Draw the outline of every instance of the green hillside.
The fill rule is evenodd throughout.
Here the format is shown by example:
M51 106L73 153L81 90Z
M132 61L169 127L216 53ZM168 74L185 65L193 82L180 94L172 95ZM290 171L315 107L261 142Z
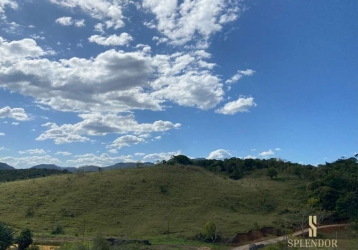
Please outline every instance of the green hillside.
M82 235L85 230L85 236L94 236L98 231L106 235L134 237L155 237L166 234L169 220L169 231L172 236L193 237L202 230L204 224L209 221L215 222L224 236L230 237L239 232L245 232L258 226L271 226L273 221L282 219L282 211L300 201L306 201L305 192L308 182L292 175L286 175L279 173L279 178L272 180L265 175L265 170L259 170L238 180L233 180L213 173L199 167L176 165L159 165L151 167L114 170L102 172L68 174L57 176L50 176L37 179L0 183L0 219L18 229L28 227L37 235L49 235L56 224L64 226L65 234L69 236Z

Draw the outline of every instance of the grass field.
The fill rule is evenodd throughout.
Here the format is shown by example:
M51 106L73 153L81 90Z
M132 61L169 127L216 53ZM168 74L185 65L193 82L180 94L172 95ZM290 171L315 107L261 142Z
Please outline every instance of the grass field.
M178 166L160 166L150 167L56 176L12 182L0 183L0 217L2 221L9 223L16 229L29 228L38 236L49 236L56 225L63 225L66 236L94 236L98 231L107 236L147 239L155 241L166 240L169 225L169 239L192 238L202 230L204 224L209 221L214 221L224 236L230 237L239 232L245 232L258 226L272 226L272 222L283 217L279 213L292 204L304 198L306 182L293 177L281 177L276 180L271 180L258 170L252 175L236 181L215 174L198 167ZM266 202L270 204L272 211L268 211L265 207Z

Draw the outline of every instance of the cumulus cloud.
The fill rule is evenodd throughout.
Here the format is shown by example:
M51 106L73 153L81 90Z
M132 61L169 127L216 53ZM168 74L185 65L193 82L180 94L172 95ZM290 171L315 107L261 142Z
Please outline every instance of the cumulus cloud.
M0 109L0 118L11 118L20 121L26 121L30 119L23 108L10 108L9 106L3 107L5 108Z
M234 75L229 79L224 82L229 84L234 83L241 79L244 76L251 76L256 72L250 69L246 69L248 70L238 70L236 74Z
M274 149L277 151L281 151L281 149L279 148Z
M14 41L8 42L0 36L0 65L4 68L0 70L0 74L2 75L5 73L10 74L17 69L12 67L14 63L23 61L24 60L26 61L32 59L41 57L49 54L53 54L52 50L45 51L37 45L36 40L26 38L19 41ZM13 80L25 80L20 78L21 76L18 76L18 78ZM5 80L10 80L9 78Z
M3 19L3 20L6 19L5 12L5 8L17 9L18 7L18 5L16 1L14 0L1 0L0 3L0 20Z
M151 56L148 52L151 47L143 45L138 51L130 52L111 50L100 53L97 57L88 59L80 58L61 59L57 61L52 61L42 58L30 58L48 55L31 39L25 39L20 41L12 42L26 47L21 54L15 49L13 54L9 49L9 43L0 40L0 54L6 55L0 58L0 86L35 98L37 103L43 106L49 106L60 111L85 112L123 112L137 109L158 110L163 110L163 102L171 101L183 106L196 107L202 109L209 109L214 107L223 100L224 93L222 81L217 75L212 74L210 70L215 64L204 61L209 55L203 50L195 50L189 53L174 53L170 55L159 55Z
M46 155L41 156L33 155L34 156L18 157L0 157L0 162L5 162L8 164L17 168L29 168L36 165L43 164L54 164L61 165L62 163L59 159Z
M85 21L84 19L74 20L73 21L72 17L61 17L57 19L56 18L55 22L63 26L69 26L73 25L77 27L84 27L85 25Z
M105 37L97 35L93 35L87 39L91 42L96 43L100 45L107 46L122 46L127 44L131 41L133 40L132 36L125 32L123 34L122 32L119 36L115 35L116 34L106 37Z
M177 151L167 152L156 153L150 154L148 154L143 157L143 160L157 161L157 160L161 161L162 160L168 160L170 159L172 155L179 155L181 154L181 150Z
M239 112L248 112L248 110L249 108L257 106L258 105L254 102L254 98L250 97L248 98L240 98L237 100L232 102L226 103L223 107L216 110L215 112L220 114L231 115L235 114Z
M209 159L223 159L228 158L232 156L227 150L221 149L217 149L219 150L216 150L210 153L208 157L206 158Z
M256 157L251 155L248 155L243 158L245 159L256 159Z
M177 123L175 124L171 122L159 120L152 123L138 123L135 119L134 115L121 116L112 114L103 115L99 113L94 113L90 114L81 114L78 116L84 120L75 124L64 124L60 126L54 123L46 123L41 126L48 127L50 128L35 139L39 141L50 139L54 140L55 144L59 144L75 142L84 142L89 140L89 138L85 136L104 135L111 133L117 133L121 134L132 133L139 134L138 138L143 139L140 134L146 133L167 131L173 129L177 129L181 127L181 124ZM123 142L119 140L118 143Z
M170 0L171 1L150 0L144 0L142 6L146 9L150 10L155 16L157 20L145 23L146 26L150 28L155 28L165 36L165 38L169 39L170 43L176 45L183 45L193 40L194 36L200 40L197 44L198 45L204 44L203 48L208 46L208 39L215 33L221 30L223 24L234 21L238 18L240 12L239 1L211 0L201 0L185 1L178 6L178 1Z
M5 133L1 132L0 131L0 136L5 136Z
M122 162L131 162L135 161L133 160L131 155L124 155L116 157L112 157L109 155L105 153L104 153L100 155L91 154L77 155L74 157L77 159L68 160L67 159L66 164L77 167L87 165L94 165L102 167L115 164L115 163Z
M72 153L65 151L59 151L54 154L59 155L67 156L72 155Z
M270 150L261 152L259 155L264 157L268 156L273 155L275 154L273 150L272 152L271 148Z
M124 4L120 1L93 0L92 1L74 0L65 0L67 1L59 0L48 0L51 2L58 5L62 6L66 8L73 9L79 8L85 13L89 15L93 18L104 21L107 20L107 27L113 27L114 29L118 29L124 26L124 22L123 21L124 17L122 13L122 7Z
M108 152L113 154L117 154L119 152L115 149L111 149L109 150L108 151Z
M28 149L30 150L19 151L19 154L47 154L45 153L47 152L42 149Z
M145 139L141 138L137 136L131 135L124 135L126 136L122 136L113 141L113 143L109 145L107 145L107 148L117 148L119 149L123 147L132 145L133 144L145 143L146 142Z
M146 154L144 153L138 152L133 155L137 156L144 156Z

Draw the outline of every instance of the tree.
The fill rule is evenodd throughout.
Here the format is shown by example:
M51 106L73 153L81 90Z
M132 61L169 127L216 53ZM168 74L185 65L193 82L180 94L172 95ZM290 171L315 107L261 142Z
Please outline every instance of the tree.
M272 168L268 168L267 171L267 176L269 176L272 180L275 176L276 178L278 174L278 171L276 169Z
M13 236L14 232L13 231L9 226L2 222L0 222L0 250L5 250L12 245L14 240Z
M215 241L219 239L220 236L219 235L218 229L215 223L213 222L207 222L204 227L203 233L202 234L204 237L205 241L209 241L214 243Z
M171 161L173 161L178 164L187 165L193 165L193 163L191 159L184 155L176 155L171 157Z
M29 229L25 229L21 231L20 235L16 238L16 242L18 245L18 250L24 250L28 248L33 242L32 237L32 233Z

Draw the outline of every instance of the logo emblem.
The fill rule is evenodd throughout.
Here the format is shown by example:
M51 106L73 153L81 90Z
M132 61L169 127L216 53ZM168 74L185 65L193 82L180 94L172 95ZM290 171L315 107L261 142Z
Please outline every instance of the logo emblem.
M316 228L317 222L317 216L309 216L309 227L310 225L309 232L309 237L317 237L317 226Z

